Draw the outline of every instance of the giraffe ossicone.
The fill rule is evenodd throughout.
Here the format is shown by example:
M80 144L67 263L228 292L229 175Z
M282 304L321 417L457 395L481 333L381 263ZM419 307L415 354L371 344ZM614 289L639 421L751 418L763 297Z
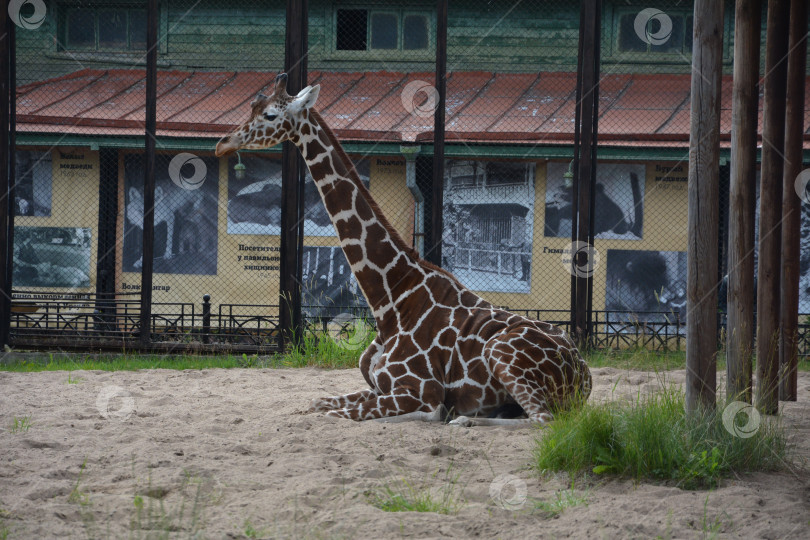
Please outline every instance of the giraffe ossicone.
M451 273L420 258L389 223L356 172L333 132L314 108L320 86L308 86L292 97L286 93L287 74L277 75L271 96L260 94L252 101L249 119L217 143L216 156L226 156L239 150L268 148L289 139L300 149L337 233L342 248L376 321L377 336L360 357L359 367L370 388L356 393L319 399L308 410L356 420L443 420L449 411L458 425L549 422L555 411L587 398L592 387L589 369L568 335L559 327L496 308L461 284ZM520 418L502 418L519 412Z

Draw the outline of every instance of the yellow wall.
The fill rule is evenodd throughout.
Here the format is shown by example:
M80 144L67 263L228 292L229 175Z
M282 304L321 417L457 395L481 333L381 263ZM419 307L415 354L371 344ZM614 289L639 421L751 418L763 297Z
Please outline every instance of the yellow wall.
M51 189L51 216L15 216L15 227L47 227L70 228L87 228L91 230L90 256L87 270L90 280L90 287L70 288L70 293L95 291L98 239L99 153L85 148L60 147L51 151L52 166ZM48 291L66 289L62 287L47 287ZM47 151L47 148L31 148L31 150ZM41 288L30 288L37 291Z

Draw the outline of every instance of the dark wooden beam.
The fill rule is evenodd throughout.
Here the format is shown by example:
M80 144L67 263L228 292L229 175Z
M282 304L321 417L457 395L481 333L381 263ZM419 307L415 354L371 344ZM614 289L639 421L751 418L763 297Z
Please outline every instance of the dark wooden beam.
M688 189L688 206L687 299L688 305L686 353L686 408L691 412L714 407L716 398L717 310L717 281L718 257L717 242L719 227L719 156L723 27L723 3L715 0L696 0L694 6L693 50L691 86L691 114Z
M805 88L808 15L807 0L792 0L790 10L787 85L786 91L785 140L783 186L781 284L781 332L779 348L780 354L780 400L797 401L798 340L800 233L801 200L794 187L795 179L801 173L805 107Z
M575 214L573 224L576 249L572 249L574 300L574 312L572 332L577 345L581 350L589 347L591 320L591 306L593 258L594 204L595 191L594 184L596 169L596 150L599 80L599 57L600 51L599 34L601 7L601 0L586 0L581 3L580 34L578 61L578 94L575 131L575 139L578 143L575 150L574 183L576 187Z
M9 344L11 309L11 284L13 257L12 239L13 231L13 189L14 178L12 174L15 157L11 137L11 105L14 92L14 82L10 75L10 61L14 54L15 48L11 35L13 25L5 8L0 15L0 77L0 349Z
M762 0L738 0L736 4L735 21L731 143L731 171L729 205L729 239L727 304L728 308L726 341L727 361L727 395L732 399L752 402L752 361L755 289L754 284L754 236L756 185L757 125L758 121L761 14Z
M282 203L280 251L280 274L279 309L281 330L279 337L282 350L289 344L296 346L300 343L303 326L301 306L301 266L303 246L303 185L305 166L298 150L289 140L282 146ZM284 69L287 74L287 90L289 94L294 95L306 86L307 76L306 62L307 42L307 12L308 6L306 0L287 0L286 11L286 39Z
M763 414L776 414L778 410L778 376L779 364L778 347L780 331L781 232L782 206L783 163L785 132L785 108L787 69L789 0L768 0L766 33L761 177L760 184L760 208L757 298L757 333L756 348L757 370L757 406Z
M445 125L446 73L447 49L447 22L448 0L437 0L436 15L437 19L436 40L435 88L437 93L436 108L434 112L434 132L432 172L431 211L430 244L426 250L426 258L435 264L442 266L442 240L444 232L443 219L444 161Z
M140 318L140 346L145 347L150 345L151 335L152 292L154 261L154 214L155 192L155 166L156 102L157 56L158 46L157 42L158 12L157 0L147 0L147 21L146 44L147 48L146 65L145 96L145 138L143 239Z
M114 321L117 312L115 302L116 283L115 279L116 273L117 233L118 205L118 148L100 148L99 153L99 201L96 276L96 310L104 322L103 329L114 329Z

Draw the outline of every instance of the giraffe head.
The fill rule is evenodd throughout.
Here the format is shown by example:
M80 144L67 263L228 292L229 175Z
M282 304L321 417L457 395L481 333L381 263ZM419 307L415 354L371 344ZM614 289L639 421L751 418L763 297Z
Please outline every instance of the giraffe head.
M320 89L319 85L305 87L295 96L288 95L286 90L287 74L283 72L276 77L272 95L268 96L260 93L250 104L251 109L250 118L244 123L216 144L216 157L228 155L242 149L259 149L268 148L287 140L296 142L298 131L307 112L315 104Z

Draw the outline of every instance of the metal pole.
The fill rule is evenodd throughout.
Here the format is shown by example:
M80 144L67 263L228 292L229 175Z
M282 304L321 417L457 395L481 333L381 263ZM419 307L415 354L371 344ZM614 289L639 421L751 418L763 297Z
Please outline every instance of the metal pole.
M761 0L738 0L736 4L735 23L731 142L731 175L729 191L729 235L727 304L728 308L726 340L727 346L727 397L751 403L754 308L754 240L758 106L759 96L758 84L760 59Z
M427 259L440 267L442 263L442 239L444 234L443 219L444 161L445 122L446 82L447 41L447 22L448 0L438 0L436 10L437 23L436 30L436 50L435 83L438 96L434 116L434 133L432 171L431 235L430 248L426 253Z
M807 37L807 0L791 0L786 97L784 170L783 183L783 203L781 287L780 385L780 399L786 401L796 401L797 397L799 283L801 201L794 188L794 183L802 168Z
M686 353L686 407L689 412L714 408L716 402L717 306L717 284L718 252L716 244L719 230L719 174L720 98L722 66L723 3L714 0L696 0L694 7L693 52L691 84L691 115L688 188L687 300L688 304Z
M152 294L154 259L154 219L155 187L155 147L156 125L157 35L157 21L158 13L157 0L147 0L147 25L146 40L147 47L145 93L145 137L143 241L140 315L140 346L145 347L150 346L151 336Z

